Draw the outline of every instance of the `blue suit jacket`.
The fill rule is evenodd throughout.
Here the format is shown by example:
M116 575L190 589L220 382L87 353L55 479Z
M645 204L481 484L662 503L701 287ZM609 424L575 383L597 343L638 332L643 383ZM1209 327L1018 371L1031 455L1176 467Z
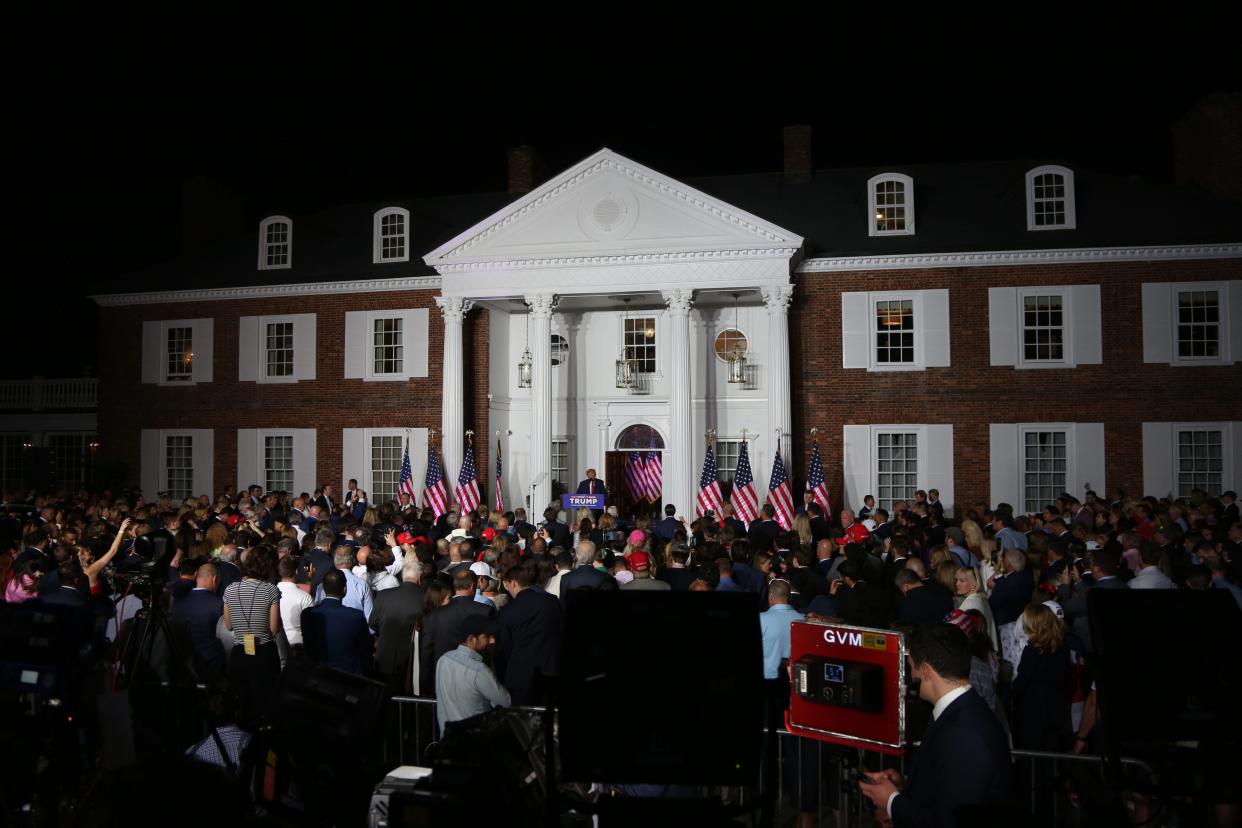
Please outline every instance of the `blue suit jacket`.
M364 675L369 671L372 661L372 639L366 618L360 610L343 606L339 599L328 597L317 605L304 610L301 617L304 645L307 656L313 661L347 672Z
M221 597L215 593L204 589L192 589L173 602L171 613L172 620L186 625L189 639L198 664L214 674L222 673L225 665L225 655L223 647L216 635L217 625L223 611L223 603Z
M956 824L954 813L959 807L1001 802L1010 792L1010 755L1008 741L996 717L977 693L969 690L958 698L930 725L916 754L903 791L893 802L893 825L898 826L949 826Z
M1029 570L1021 570L997 577L993 591L988 598L995 624L999 626L1019 619L1030 600L1034 589L1033 577Z

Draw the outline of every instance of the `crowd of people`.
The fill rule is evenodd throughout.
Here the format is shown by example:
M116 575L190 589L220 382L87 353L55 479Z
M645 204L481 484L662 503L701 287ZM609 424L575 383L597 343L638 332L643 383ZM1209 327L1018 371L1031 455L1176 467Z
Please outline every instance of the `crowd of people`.
M339 499L332 484L312 493L264 492L261 486L216 497L146 499L134 492L7 498L31 507L7 512L13 530L0 564L4 600L96 607L102 636L121 640L140 604L122 573L144 572L187 644L194 672L202 681L226 684L240 701L239 733L262 716L285 664L300 658L386 682L394 693L436 698L440 730L497 706L544 704L555 691L565 596L575 590L731 591L752 594L764 644L764 675L775 697L788 696L789 629L794 619L834 619L858 626L925 630L912 671L945 692L930 704L971 689L1010 745L1020 748L1081 752L1090 746L1095 718L1085 597L1093 589L1225 590L1242 606L1242 525L1233 491L1212 498L1198 489L1182 499L1064 494L1037 514L1017 514L1011 506L958 504L951 519L934 489L880 509L869 495L859 511L842 510L834 522L808 494L787 529L769 505L747 526L726 502L722 512L687 521L671 503L659 517L619 515L615 507L566 513L555 503L532 517L523 509L433 512L402 500L372 505L352 479ZM882 822L917 808L944 809L954 802L926 802L928 784L878 775L862 783Z

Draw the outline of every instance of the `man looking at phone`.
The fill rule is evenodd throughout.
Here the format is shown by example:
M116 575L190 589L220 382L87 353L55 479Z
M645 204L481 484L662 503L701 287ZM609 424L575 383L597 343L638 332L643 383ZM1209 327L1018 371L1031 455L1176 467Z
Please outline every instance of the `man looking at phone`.
M969 683L971 656L969 640L960 629L942 623L920 627L908 640L908 658L911 678L919 682L919 696L933 705L932 721L917 752L908 777L892 769L863 774L858 786L876 808L876 819L881 825L906 826L952 826L963 811L978 810L1003 802L1010 791L1010 755L1007 738L994 714Z

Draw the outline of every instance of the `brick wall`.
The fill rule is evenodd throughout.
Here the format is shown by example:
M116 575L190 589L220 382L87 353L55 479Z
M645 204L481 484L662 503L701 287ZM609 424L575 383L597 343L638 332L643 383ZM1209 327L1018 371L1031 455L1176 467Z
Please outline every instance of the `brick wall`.
M799 274L791 310L791 362L803 380L792 384L795 486L802 487L810 450L809 430L818 427L821 453L834 504L842 502L842 427L847 424L954 424L954 482L958 504L986 503L990 498L989 422L1104 422L1107 488L1142 491L1142 421L1231 421L1242 418L1242 366L1176 368L1143 363L1141 283L1238 279L1242 274L1242 261L1128 263ZM1063 284L1101 284L1103 364L1066 369L1019 370L989 365L988 287ZM842 368L841 292L949 288L951 367L887 373Z
M296 300L239 300L102 308L99 428L103 468L111 468L118 483L137 483L140 472L140 431L145 428L215 428L214 487L245 485L251 481L235 481L237 465L237 428L318 428L316 481L342 482L342 427L390 427L396 425L441 429L443 322L434 301L437 290L369 294L308 296ZM403 382L372 382L343 378L345 312L401 307L429 308L428 376ZM317 314L317 380L292 384L261 384L237 381L239 317L292 311ZM141 383L142 320L214 317L213 382L189 387L164 387ZM467 380L476 390L466 395L466 426L486 435L488 326L486 311L475 311L467 317L463 334ZM487 462L487 439L476 448L481 467ZM462 458L451 458L455 470Z

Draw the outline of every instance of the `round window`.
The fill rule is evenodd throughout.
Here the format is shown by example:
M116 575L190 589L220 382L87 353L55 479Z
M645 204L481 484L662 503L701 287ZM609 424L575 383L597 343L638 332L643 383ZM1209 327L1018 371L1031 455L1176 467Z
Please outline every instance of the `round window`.
M748 350L748 341L744 333L734 328L728 328L719 332L715 340L715 352L718 359L725 362L738 357L745 356Z
M569 353L569 344L565 337L559 334L551 334L551 364L556 367L566 361Z

